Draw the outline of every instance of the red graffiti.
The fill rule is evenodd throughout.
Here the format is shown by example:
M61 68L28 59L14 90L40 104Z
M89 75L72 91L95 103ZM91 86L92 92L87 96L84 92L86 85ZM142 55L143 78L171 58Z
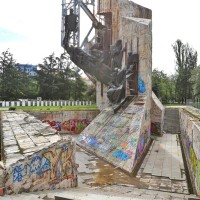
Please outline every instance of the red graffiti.
M59 122L47 120L43 120L42 122L44 123L48 123L50 126L58 131L61 131L61 123Z
M160 123L156 122L152 122L151 125L151 134L154 135L160 135L161 133L160 134L161 128L160 127Z
M42 122L47 123L53 128L57 130L58 131L63 131L61 130L67 131L71 133L80 133L85 127L89 125L89 121L86 119L71 119L63 122L59 122L47 120L43 120Z
M78 120L80 119L71 119L67 121L66 121L61 124L62 128L63 129L73 133L80 133L89 123L90 122L86 119Z
M154 134L155 134L157 130L156 131L156 127L154 123L151 123L151 133Z

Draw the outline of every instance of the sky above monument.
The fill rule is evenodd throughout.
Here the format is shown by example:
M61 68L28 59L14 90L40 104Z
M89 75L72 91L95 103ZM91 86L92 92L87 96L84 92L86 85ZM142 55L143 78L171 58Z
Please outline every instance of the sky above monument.
M38 64L43 62L43 58L47 57L54 52L57 57L64 51L61 45L61 6L62 0L0 0L0 54L8 49L13 55L15 59L18 63L29 64ZM200 54L200 44L199 39L200 35L200 31L198 27L200 17L199 8L200 0L169 0L165 1L161 0L134 0L134 2L143 6L151 9L153 13L153 24L152 28L153 36L153 69L156 68L170 75L175 73L175 58L172 46L178 38L184 43L187 43ZM90 27L91 22L85 15L81 20L84 25L82 30L84 35L86 34Z

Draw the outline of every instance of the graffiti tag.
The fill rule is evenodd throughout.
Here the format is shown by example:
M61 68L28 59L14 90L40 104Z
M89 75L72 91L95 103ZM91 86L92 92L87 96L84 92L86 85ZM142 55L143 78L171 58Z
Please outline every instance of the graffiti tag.
M113 156L121 160L125 161L130 158L130 155L118 149L113 153Z
M22 182L25 176L30 176L34 174L41 176L46 173L50 173L50 184L58 183L64 179L73 178L73 169L71 161L71 153L68 148L66 144L64 144L64 145L58 148L54 148L51 150L44 153L40 156L41 155L35 155L30 161L25 163L24 165L22 164L15 166L13 170L13 182Z

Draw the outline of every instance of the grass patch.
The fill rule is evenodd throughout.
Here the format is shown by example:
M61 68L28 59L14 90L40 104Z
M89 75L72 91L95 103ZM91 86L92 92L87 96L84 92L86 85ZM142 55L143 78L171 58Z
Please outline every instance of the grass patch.
M186 107L186 105L182 104L165 104L163 105L167 108L179 108Z
M76 110L99 110L96 105L95 103L94 105L82 106L23 106L15 107L17 111L18 110L30 111L34 111L38 112L37 111L41 112L41 111L43 112L48 111L46 112L51 111L59 111Z

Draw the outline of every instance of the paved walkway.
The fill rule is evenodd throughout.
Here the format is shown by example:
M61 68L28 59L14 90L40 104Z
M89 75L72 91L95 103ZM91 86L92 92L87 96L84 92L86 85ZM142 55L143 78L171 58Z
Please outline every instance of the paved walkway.
M180 200L197 199L197 197L188 193L188 188L186 180L178 137L175 135L169 135L167 134L155 139L136 177L131 177L124 173L120 170L111 166L107 163L77 147L77 162L79 165L78 169L79 173L78 179L80 184L77 188L70 188L65 190L43 191L32 193L26 193L15 195L0 197L0 199L11 200L11 199L18 200L31 200L38 199L53 200L55 196L76 200L133 200L140 199L147 200Z
M76 159L79 166L78 170L79 174L78 176L79 186L78 188L71 188L64 190L46 191L42 191L34 193L26 193L1 197L0 199L28 200L41 199L52 200L56 196L57 196L79 200L102 199L124 200L131 199L146 199L150 200L157 199L188 199L196 196L190 195L186 178L182 155L178 135L169 134L165 134L161 137L155 138L138 172L136 177L129 176L119 169L110 165L102 160L77 147ZM18 118L14 120L16 113L8 112L3 118L4 125L3 130L5 151L7 156L7 164L14 161L19 157L9 158L10 153L13 153L13 149L7 145L13 142L12 148L15 144L15 140L12 140L14 134L17 138L19 135L18 143L27 149L26 155L28 155L30 150L34 152L35 149L30 148L32 142L42 148L45 147L38 144L42 143L44 146L47 139L51 142L56 141L59 137L44 124L39 126L40 123L34 120L30 117L24 117L25 121ZM14 131L10 134L10 123L15 125ZM45 135L41 138L37 138L37 132L41 132ZM27 140L28 135L33 139L28 142ZM23 123L23 130L18 126ZM21 115L25 116L26 114L22 112ZM76 139L75 134L73 139ZM66 136L60 136L64 138Z
M154 189L164 191L180 193L189 194L188 184L187 183L183 161L178 135L169 134L165 134L161 137L158 137L153 143L138 173L137 177L143 180L149 184L149 189Z
M179 140L177 135L166 134L161 137L162 138L157 138L158 140L154 142L153 148L152 148L149 156L143 171L143 173L150 173L151 175L158 176L168 177L168 178L176 180L186 180L184 175L180 172L185 169L184 168L182 155L180 146L176 145L179 144Z

